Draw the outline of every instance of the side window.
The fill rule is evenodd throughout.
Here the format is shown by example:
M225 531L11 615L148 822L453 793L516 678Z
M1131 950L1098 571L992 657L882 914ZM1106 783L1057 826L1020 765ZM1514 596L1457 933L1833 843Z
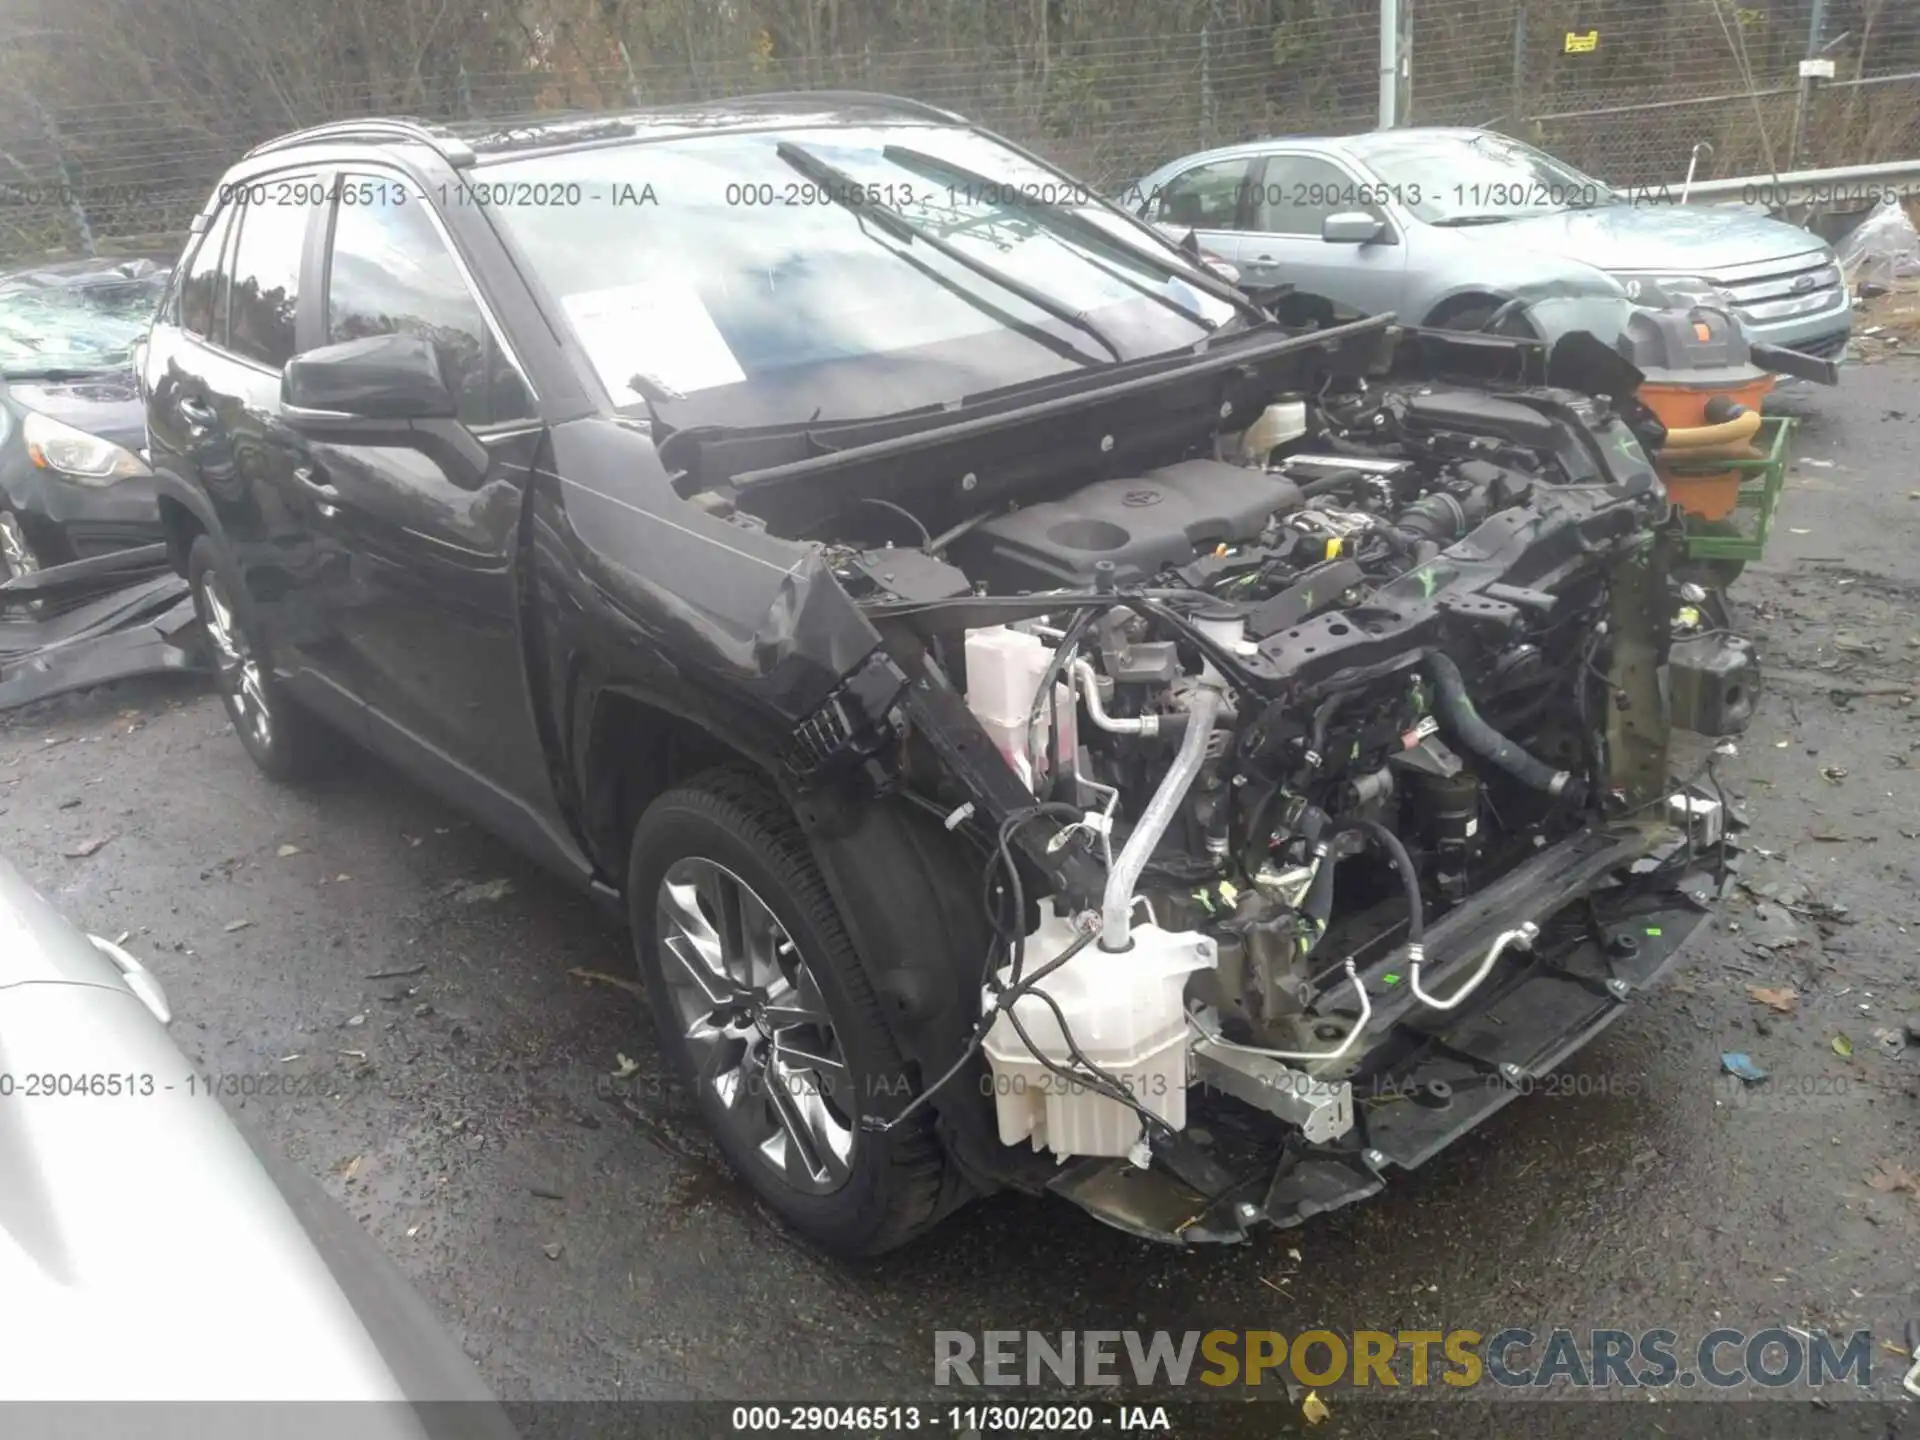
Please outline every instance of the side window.
M181 283L180 318L182 326L192 333L220 344L225 344L224 309L221 330L213 330L216 294L223 289L224 273L221 267L222 252L235 208L230 204L220 208L203 234Z
M1257 194L1252 228L1260 233L1319 237L1325 217L1340 212L1363 211L1378 214L1376 206L1359 202L1361 187L1349 174L1331 162L1314 157L1291 155L1270 155Z
M1167 183L1160 195L1151 218L1157 221L1202 229L1227 230L1237 229L1237 214L1251 164L1249 159L1242 158L1205 164L1183 172Z
M328 268L325 332L330 343L389 333L412 333L433 341L445 382L457 399L459 419L472 426L530 417L536 412L527 386L501 353L475 298L427 212L427 203L417 192L391 179L343 175Z
M294 354L296 312L303 244L312 209L306 201L306 180L300 179L283 186L277 178L272 184L255 188L249 203L240 208L237 235L227 269L230 275L228 349L277 369Z

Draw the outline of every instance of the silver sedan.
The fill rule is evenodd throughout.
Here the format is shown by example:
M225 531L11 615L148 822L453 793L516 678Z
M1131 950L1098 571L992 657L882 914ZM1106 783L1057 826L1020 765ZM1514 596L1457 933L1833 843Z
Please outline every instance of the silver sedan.
M1731 206L1677 206L1613 187L1520 142L1487 130L1412 128L1338 137L1279 137L1196 154L1166 164L1126 189L1121 201L1165 230L1194 233L1198 245L1232 265L1249 289L1285 283L1368 313L1391 311L1410 323L1480 329L1498 312L1546 337L1568 328L1574 310L1601 313L1605 302L1686 295L1720 301L1736 313L1750 338L1833 359L1844 351L1851 325L1851 301L1831 248L1803 229Z

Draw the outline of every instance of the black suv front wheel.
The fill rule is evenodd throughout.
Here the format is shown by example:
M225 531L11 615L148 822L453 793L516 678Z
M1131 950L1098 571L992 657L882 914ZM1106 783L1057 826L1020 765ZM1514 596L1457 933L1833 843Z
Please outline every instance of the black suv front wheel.
M749 770L713 770L655 800L635 828L626 895L640 969L667 1058L688 1086L730 1164L790 1226L824 1248L846 1256L874 1255L909 1241L933 1222L941 1191L944 1157L922 1114L885 1133L862 1130L863 1115L898 1112L911 1090L879 1005L796 821L772 786Z

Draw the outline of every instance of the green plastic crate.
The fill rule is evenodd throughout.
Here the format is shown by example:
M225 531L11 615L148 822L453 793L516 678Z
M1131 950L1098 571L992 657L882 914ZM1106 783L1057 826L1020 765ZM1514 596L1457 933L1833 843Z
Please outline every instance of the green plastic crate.
M1688 516L1688 554L1693 560L1745 562L1761 558L1776 516L1790 458L1796 421L1788 416L1766 416L1753 441L1759 456L1751 459L1711 459L1675 463L1670 467L1674 474L1723 474L1731 470L1741 474L1740 492L1735 510L1725 521L1711 522Z

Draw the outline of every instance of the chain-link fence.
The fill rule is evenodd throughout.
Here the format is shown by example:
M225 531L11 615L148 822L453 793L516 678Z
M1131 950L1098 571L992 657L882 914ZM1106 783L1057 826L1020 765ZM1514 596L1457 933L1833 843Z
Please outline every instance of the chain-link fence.
M240 11L185 55L128 35L117 56L76 55L59 28L19 33L0 63L0 254L170 246L227 165L257 141L303 124L375 113L458 121L667 104L773 90L866 89L903 94L957 111L1017 139L1092 182L1115 189L1167 158L1211 145L1274 133L1351 131L1374 124L1379 84L1379 0L1137 0L1102 11L1078 0L1008 10L1004 22L947 21L949 40L971 25L966 43L798 45L739 19L676 47L659 42L641 51L609 33L540 22L518 37L399 49L376 65L359 39L332 60L312 52L298 69L278 57L300 46L286 34L249 31ZM1618 184L1678 181L1699 141L1712 145L1703 176L1920 156L1920 4L1915 0L1825 0L1826 24L1812 40L1812 0L1402 0L1412 6L1410 123L1488 125L1521 135ZM1802 99L1799 60L1821 46L1836 72ZM405 16L408 0L362 0ZM1155 26L1110 31L1109 15ZM182 7L223 0L163 0Z

